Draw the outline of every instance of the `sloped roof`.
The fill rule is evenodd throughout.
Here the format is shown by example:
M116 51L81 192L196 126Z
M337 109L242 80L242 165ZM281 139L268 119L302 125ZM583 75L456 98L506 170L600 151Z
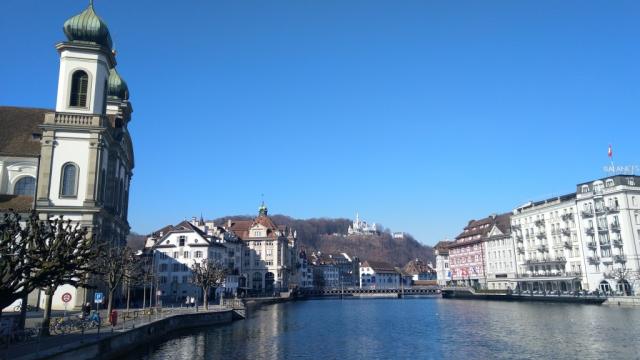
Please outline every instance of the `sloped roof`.
M13 210L19 213L25 213L30 211L33 207L33 196L21 195L8 195L2 194L0 197L0 212L6 212L10 210Z
M243 240L250 237L249 230L254 226L258 224L264 226L267 230L267 238L277 239L276 231L280 231L284 234L287 228L286 226L280 226L276 225L270 217L265 215L260 215L252 220L242 220L232 221L231 225L229 229L231 231L239 238Z
M397 272L394 266L386 262L381 261L377 261L367 260L363 263L362 267L368 267L372 268L375 272Z
M492 229L494 225L498 227L503 234L510 234L510 227L511 229L510 221L511 213L506 213L499 215L492 215L479 220L471 220L465 228L463 232L459 234L456 238L457 241L474 236L480 235L480 240L484 239Z
M403 272L412 275L417 275L427 273L432 273L436 271L426 263L418 259L415 259L408 262L402 269Z
M41 145L40 141L41 131L39 127L44 121L45 114L54 110L34 108L27 108L0 106L0 155L8 156L29 157L36 157L40 155Z

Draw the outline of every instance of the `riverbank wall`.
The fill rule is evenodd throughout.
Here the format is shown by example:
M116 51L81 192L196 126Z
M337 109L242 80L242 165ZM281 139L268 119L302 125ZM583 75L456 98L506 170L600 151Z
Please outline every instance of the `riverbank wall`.
M231 323L234 319L234 310L225 310L221 311L203 312L184 314L178 314L137 327L129 330L104 334L101 338L80 343L70 343L63 346L45 350L15 358L13 360L25 360L44 359L71 360L99 359L106 360L115 359L144 344L159 340L175 331L184 329Z
M605 305L609 306L632 307L640 307L640 297L636 296L626 296L624 297L610 297L602 304Z

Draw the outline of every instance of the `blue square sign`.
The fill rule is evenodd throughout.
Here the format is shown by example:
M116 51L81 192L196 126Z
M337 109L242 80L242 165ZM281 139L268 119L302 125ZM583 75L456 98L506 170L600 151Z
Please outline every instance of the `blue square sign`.
M100 292L96 292L94 296L94 302L98 304L104 303L103 302L104 298L104 294Z

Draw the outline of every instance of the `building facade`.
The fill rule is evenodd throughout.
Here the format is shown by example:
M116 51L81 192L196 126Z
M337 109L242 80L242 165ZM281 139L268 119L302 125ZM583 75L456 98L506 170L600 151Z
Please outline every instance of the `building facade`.
M495 215L495 214L480 220L471 220L460 235L456 237L455 241L448 246L449 263L452 276L452 283L459 285L465 285L480 288L485 288L487 284L486 255L486 239L496 225L503 233L508 231L510 214Z
M36 208L42 220L63 217L86 227L101 240L115 246L125 245L130 228L127 218L130 183L134 166L132 142L128 127L133 111L126 82L121 78L116 69L116 58L108 28L90 4L85 10L65 22L63 28L67 40L56 45L60 61L55 110L0 107L0 126L3 130L0 142L0 210ZM54 296L53 309L61 309L64 305L60 299L61 293L70 292L73 306L78 307L90 296L85 290L61 285Z
M353 223L348 229L348 235L375 235L380 233L379 227L376 223L370 224L364 221L359 218L359 213L357 213L356 218Z
M436 274L437 284L440 286L446 286L451 285L452 275L450 267L449 256L449 247L452 243L451 241L445 240L441 241L434 246L434 254L436 257Z
M635 176L618 175L577 185L576 196L576 205L579 215L579 234L582 239L583 267L585 271L583 278L589 289L608 293L615 292L621 294L627 294L638 293L640 285L633 278L640 270L640 177Z
M391 265L385 262L367 260L360 264L360 280L359 287L366 289L401 289L402 276L398 269L395 268Z
M229 221L225 228L244 243L243 266L243 275L247 280L247 288L254 293L265 293L270 294L281 291L288 291L293 286L299 257L296 246L296 231L285 226L277 226L268 215L268 208L264 204L260 207L258 216L252 220Z
M571 291L580 290L585 282L583 270L584 269L583 256L580 244L581 240L576 220L577 216L575 198L575 194L569 194L540 201L527 203L513 210L512 219L512 240L515 247L517 262L518 289L522 291Z

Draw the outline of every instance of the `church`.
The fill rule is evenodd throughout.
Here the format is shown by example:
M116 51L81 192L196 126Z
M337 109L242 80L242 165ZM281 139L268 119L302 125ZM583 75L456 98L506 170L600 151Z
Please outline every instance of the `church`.
M112 40L107 24L96 14L92 0L86 9L65 21L63 28L66 39L55 46L60 58L57 92L54 109L23 108L0 106L0 202L0 213L12 209L24 214L34 207L42 220L63 216L87 228L100 239L115 245L124 245L130 228L127 218L130 183L134 166L133 148L128 126L133 111L126 83L119 74ZM78 308L90 296L82 290L63 285L55 292L53 305L54 309L63 307L59 294L70 292L73 298L71 304ZM30 303L43 301L30 297Z

